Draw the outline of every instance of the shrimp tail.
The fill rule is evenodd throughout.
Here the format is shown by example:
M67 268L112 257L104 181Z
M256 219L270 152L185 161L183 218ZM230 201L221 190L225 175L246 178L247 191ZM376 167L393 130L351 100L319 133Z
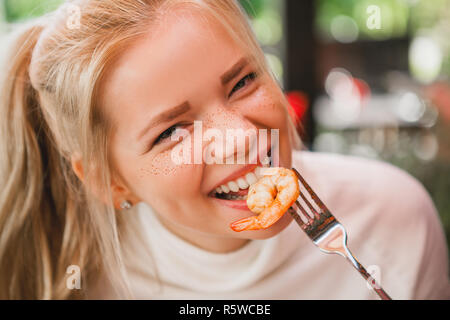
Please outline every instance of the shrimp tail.
M239 232L247 230L257 230L261 228L259 221L256 216L252 216L252 217L245 218L234 222L230 225L231 229L236 232Z
M277 198L272 205L272 206L263 211L259 216L254 216L242 219L235 222L230 225L231 229L236 232L239 232L249 230L257 230L266 229L278 221L295 201L299 194L295 193L296 196L286 205L282 205Z

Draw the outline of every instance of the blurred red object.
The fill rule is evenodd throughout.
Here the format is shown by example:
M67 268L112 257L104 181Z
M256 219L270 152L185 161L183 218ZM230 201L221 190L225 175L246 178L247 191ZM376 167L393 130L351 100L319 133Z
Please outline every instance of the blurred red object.
M286 93L286 96L291 108L290 108L289 112L291 116L294 120L297 127L301 122L304 122L306 113L308 109L309 101L309 100L306 94L300 91L292 91Z
M371 91L369 86L364 80L356 78L353 78L353 84L359 94L361 101L362 102L366 101L370 98L371 94Z
M446 122L450 122L450 84L442 81L443 82L437 82L429 86L425 90L426 95L438 109L442 117Z

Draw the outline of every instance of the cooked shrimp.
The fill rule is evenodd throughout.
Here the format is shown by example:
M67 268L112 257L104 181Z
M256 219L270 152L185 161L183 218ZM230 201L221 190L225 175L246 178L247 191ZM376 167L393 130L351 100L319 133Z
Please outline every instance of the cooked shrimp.
M250 186L247 201L248 208L259 215L242 219L231 224L231 228L237 232L248 230L256 230L265 229L269 227L279 220L288 209L296 200L300 194L298 180L296 174L291 170L284 168L269 168L264 170L262 178L254 184Z

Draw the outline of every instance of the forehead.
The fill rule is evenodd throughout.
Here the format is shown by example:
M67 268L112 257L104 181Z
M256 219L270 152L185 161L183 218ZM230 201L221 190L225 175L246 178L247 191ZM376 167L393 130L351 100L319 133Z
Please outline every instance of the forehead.
M149 27L149 33L132 44L127 49L117 60L104 80L102 94L102 105L106 108L105 112L112 116L114 123L114 113L125 107L136 109L129 111L148 112L150 106L155 112L160 108L176 105L203 92L205 83L220 82L219 76L234 64L246 52L228 33L221 23L211 18L203 12L182 10L167 14L159 21L157 26Z

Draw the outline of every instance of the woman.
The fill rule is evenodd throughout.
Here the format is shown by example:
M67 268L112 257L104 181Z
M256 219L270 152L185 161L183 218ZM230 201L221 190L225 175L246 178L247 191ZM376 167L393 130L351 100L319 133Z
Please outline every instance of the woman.
M273 137L278 137L276 166L295 167L304 174L316 191L349 231L351 249L365 265L377 265L383 287L394 299L445 298L448 292L447 261L445 239L433 204L421 186L406 174L387 165L358 159L296 151L299 145L283 93L271 74L242 10L234 0L87 0L70 2L80 13L79 24L69 24L65 7L50 17L32 24L16 39L3 86L2 102L0 234L0 297L14 299L121 298L157 299L188 298L261 299L339 298L372 299L376 297L359 275L342 258L320 254L287 214L267 230L235 232L229 228L230 223L252 215L242 205L242 201L219 199L218 194L246 188L238 180L247 176L272 155ZM256 162L250 163L250 143L240 142L248 161L242 164L173 161L175 148L194 145L198 122L202 124L201 133L210 128L221 134L228 129L256 130L259 143ZM219 152L213 148L215 159L235 157L235 149ZM263 142L261 128L278 133ZM201 145L201 156L212 144L212 139ZM81 284L76 278L78 270L81 274Z

